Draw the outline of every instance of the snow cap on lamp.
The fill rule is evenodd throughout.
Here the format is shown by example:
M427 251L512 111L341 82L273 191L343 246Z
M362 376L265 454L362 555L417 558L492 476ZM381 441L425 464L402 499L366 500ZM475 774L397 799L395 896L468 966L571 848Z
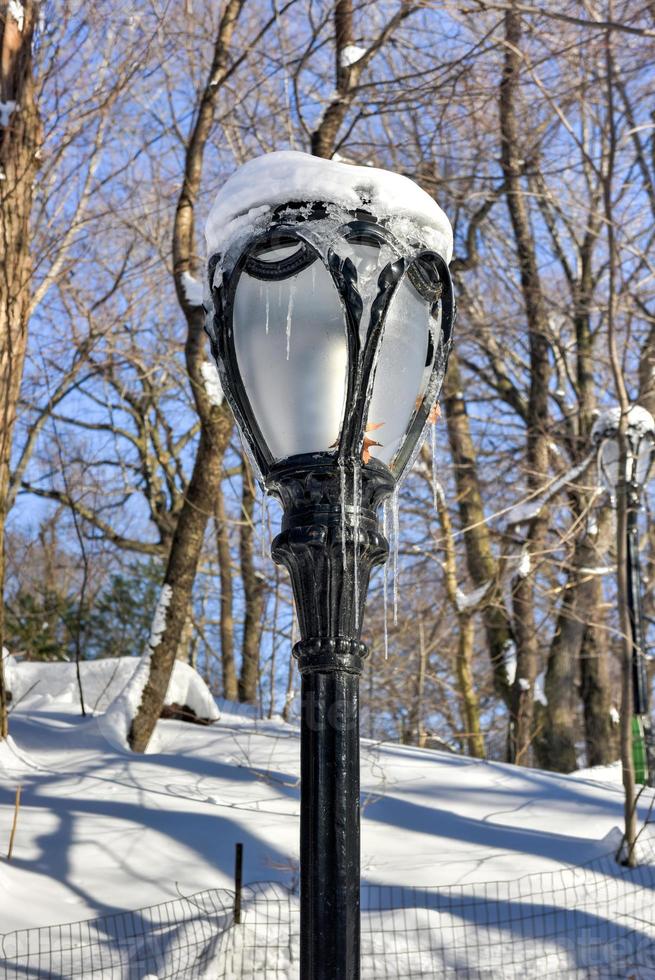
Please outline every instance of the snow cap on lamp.
M406 233L413 227L425 245L439 253L447 264L453 255L453 234L449 220L435 201L410 178L385 170L328 160L297 151L279 151L253 158L241 166L230 176L217 194L206 223L205 231L208 256L224 251L235 239L264 225L271 212L276 206L293 202L322 201L344 209L369 209L380 219L387 221L391 230Z

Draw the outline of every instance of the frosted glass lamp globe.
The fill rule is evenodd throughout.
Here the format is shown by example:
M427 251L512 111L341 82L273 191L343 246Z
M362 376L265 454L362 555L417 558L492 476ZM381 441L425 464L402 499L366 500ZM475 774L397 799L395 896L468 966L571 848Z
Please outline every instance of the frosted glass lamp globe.
M655 446L655 422L649 412L636 404L629 409L627 420L627 449L624 473L621 473L619 431L620 409L613 408L599 415L592 428L592 442L597 447L599 472L604 485L613 496L620 485L627 485L640 490L645 486L650 472Z
M273 470L310 459L329 464L382 466L394 481L400 480L412 462L438 396L450 346L454 306L447 264L452 243L450 226L437 205L411 181L393 174L319 160L296 153L279 153L247 163L240 177L231 178L235 199L223 190L208 221L209 275L212 304L207 326L225 392L263 485ZM277 197L295 186L299 199L277 203ZM419 204L426 209L421 224Z

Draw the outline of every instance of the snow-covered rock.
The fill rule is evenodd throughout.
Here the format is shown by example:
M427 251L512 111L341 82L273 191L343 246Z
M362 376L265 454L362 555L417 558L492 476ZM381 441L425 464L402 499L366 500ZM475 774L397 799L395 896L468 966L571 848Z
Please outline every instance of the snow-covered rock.
M375 168L355 166L294 151L280 151L254 158L239 167L227 180L217 195L207 221L205 231L209 256L224 251L235 238L265 222L273 208L285 203L322 201L346 209L368 208L391 225L406 230L409 224L427 247L436 250L448 262L452 256L453 240L452 229L447 217L433 199L412 180L399 174Z

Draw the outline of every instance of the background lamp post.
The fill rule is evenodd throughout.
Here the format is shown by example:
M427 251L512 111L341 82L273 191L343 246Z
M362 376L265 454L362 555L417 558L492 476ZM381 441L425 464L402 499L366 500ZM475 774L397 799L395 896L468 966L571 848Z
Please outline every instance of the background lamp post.
M450 224L432 199L406 177L288 152L259 157L240 168L220 191L207 225L210 300L207 328L225 392L260 484L282 502L282 529L271 545L273 558L289 570L302 638L293 650L301 675L301 977L305 980L353 980L359 976L359 677L367 651L360 637L370 570L388 558L388 544L379 529L376 510L411 466L440 390L451 340L453 293L447 266L452 246Z
M591 434L593 444L597 447L599 471L602 481L614 499L621 493L625 493L627 509L627 592L631 630L633 705L633 751L636 782L651 784L655 773L655 758L650 719L648 682L645 661L645 640L641 596L641 581L638 536L638 524L642 493L650 471L655 445L655 422L649 411L634 405L628 412L625 471L621 472L621 449L618 435L621 408L613 408L601 414L594 423Z

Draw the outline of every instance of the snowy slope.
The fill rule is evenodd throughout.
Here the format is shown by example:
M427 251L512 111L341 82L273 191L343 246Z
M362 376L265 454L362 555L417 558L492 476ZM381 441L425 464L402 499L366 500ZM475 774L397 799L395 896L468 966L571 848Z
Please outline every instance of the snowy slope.
M0 847L7 849L16 786L22 785L22 800L12 863L0 863L0 884L3 896L0 931L78 919L116 909L133 909L206 888L231 885L235 841L245 843L245 881L275 879L289 884L298 875L299 741L297 729L278 720L258 721L251 710L221 703L219 720L208 728L170 720L158 722L160 753L138 758L114 747L104 736L102 714L82 719L67 686L48 681L49 693L41 687L26 693L11 715L12 740L0 749ZM362 742L362 874L367 882L425 886L494 881L582 862L609 851L622 816L621 788L606 779L565 777L426 750Z

